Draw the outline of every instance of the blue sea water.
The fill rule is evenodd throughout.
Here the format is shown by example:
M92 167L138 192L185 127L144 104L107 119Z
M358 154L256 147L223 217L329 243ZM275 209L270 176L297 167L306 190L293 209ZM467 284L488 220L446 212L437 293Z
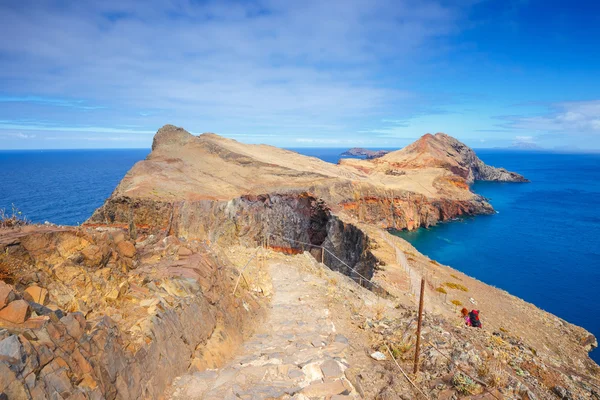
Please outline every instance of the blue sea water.
M526 184L476 183L472 190L488 198L499 214L466 218L427 229L398 233L423 253L485 282L499 287L571 322L584 327L600 338L600 187L600 155L535 153L478 150L477 154L487 163L521 173L533 182ZM145 158L150 149L118 150L0 151L0 170L4 174L0 186L0 207L9 210L14 203L33 222L49 221L58 224L75 225L83 222L104 202L134 163ZM345 149L302 148L295 151L335 163ZM600 350L591 354L596 361L600 361Z
M532 153L480 150L476 153L486 163L521 173L532 181L526 184L478 182L473 185L473 190L487 198L497 211L495 215L471 217L411 232L399 232L398 235L412 243L419 251L440 262L509 292L573 323L584 327L600 338L600 154L572 154ZM596 362L600 362L600 350L591 353Z
M0 171L2 171L2 179L0 183L0 208L10 212L13 204L31 221L41 223L46 221L63 225L79 225L90 217L94 210L103 204L129 169L138 161L144 159L150 151L149 149L128 149L126 150L48 150L0 151Z

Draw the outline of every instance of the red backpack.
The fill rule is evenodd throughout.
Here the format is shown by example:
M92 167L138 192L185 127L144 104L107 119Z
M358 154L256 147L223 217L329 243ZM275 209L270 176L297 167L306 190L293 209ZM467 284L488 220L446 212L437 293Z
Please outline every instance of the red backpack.
M472 310L469 314L469 316L471 324L472 327L476 327L480 328L483 326L482 325L479 318L479 311L477 310Z

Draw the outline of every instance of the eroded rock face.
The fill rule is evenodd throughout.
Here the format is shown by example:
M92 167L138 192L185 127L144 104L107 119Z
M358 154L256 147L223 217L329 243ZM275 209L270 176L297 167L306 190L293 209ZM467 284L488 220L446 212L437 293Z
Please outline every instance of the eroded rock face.
M229 345L220 350L221 357L226 356L252 327L251 321L260 309L260 298L240 288L236 296L223 295L232 292L232 283L236 276L233 269L218 262L214 254L200 242L182 242L176 237L151 236L134 243L123 230L69 229L50 231L39 230L21 234L0 235L0 270L4 270L6 263L17 267L20 273L12 277L12 284L0 283L7 305L0 310L0 391L16 399L61 397L66 398L115 399L159 398L174 377L188 371L188 367L206 368L205 345L216 336ZM187 250L185 260L180 257L179 250L185 246ZM219 358L212 357L210 366L214 367Z
M113 202L108 202L93 215L88 224L106 223L112 226L128 226L131 215L138 232L148 234L160 232L189 239L206 240L224 245L235 244L254 246L264 243L273 249L291 254L295 254L308 250L316 259L321 260L321 250L316 246L324 246L329 252L324 253L323 258L330 267L352 277L359 282L371 278L377 261L368 250L369 239L362 231L334 216L324 202L319 200L307 193L294 194L250 195L228 201L201 200L176 203L161 203L144 200L121 199Z

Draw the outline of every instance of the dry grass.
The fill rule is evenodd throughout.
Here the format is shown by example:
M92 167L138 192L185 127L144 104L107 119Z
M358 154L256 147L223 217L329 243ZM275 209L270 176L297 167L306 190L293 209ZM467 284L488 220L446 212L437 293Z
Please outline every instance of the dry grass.
M451 277L460 281L462 281L462 279L458 277L458 276L454 274L450 274Z
M491 387L498 388L502 388L507 386L508 382L508 375L504 370L501 363L497 359L492 361L488 362L479 367L478 372L480 377Z
M449 288L459 290L466 292L468 292L468 288L461 284L459 284L452 282L447 282L443 284Z
M437 262L438 261L433 260L430 260L430 263L437 266L441 265Z
M379 321L382 319L385 314L385 306L383 303L379 302L374 306L373 311L374 309L374 318Z
M440 286L441 287L436 288L435 290L440 293L445 294L447 294L447 292L444 288Z
M0 228L9 228L27 225L29 222L26 217L23 216L21 211L17 209L13 204L10 214L8 213L4 209L0 209Z
M463 305L464 304L460 301L455 299L456 300L452 300L451 303L458 307Z

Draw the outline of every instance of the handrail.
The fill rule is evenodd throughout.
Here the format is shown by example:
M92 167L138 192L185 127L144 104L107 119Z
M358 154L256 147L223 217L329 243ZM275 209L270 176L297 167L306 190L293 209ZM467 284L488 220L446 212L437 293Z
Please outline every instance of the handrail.
M372 281L361 274L354 268L350 266L342 260L332 252L323 246L317 245L310 243L303 242L295 239L290 238L270 232L266 232L270 235L268 236L278 237L288 241L295 242L300 244L307 245L313 247L322 249L331 255L340 262L367 282L378 287L383 290L386 290L382 286L377 283Z

